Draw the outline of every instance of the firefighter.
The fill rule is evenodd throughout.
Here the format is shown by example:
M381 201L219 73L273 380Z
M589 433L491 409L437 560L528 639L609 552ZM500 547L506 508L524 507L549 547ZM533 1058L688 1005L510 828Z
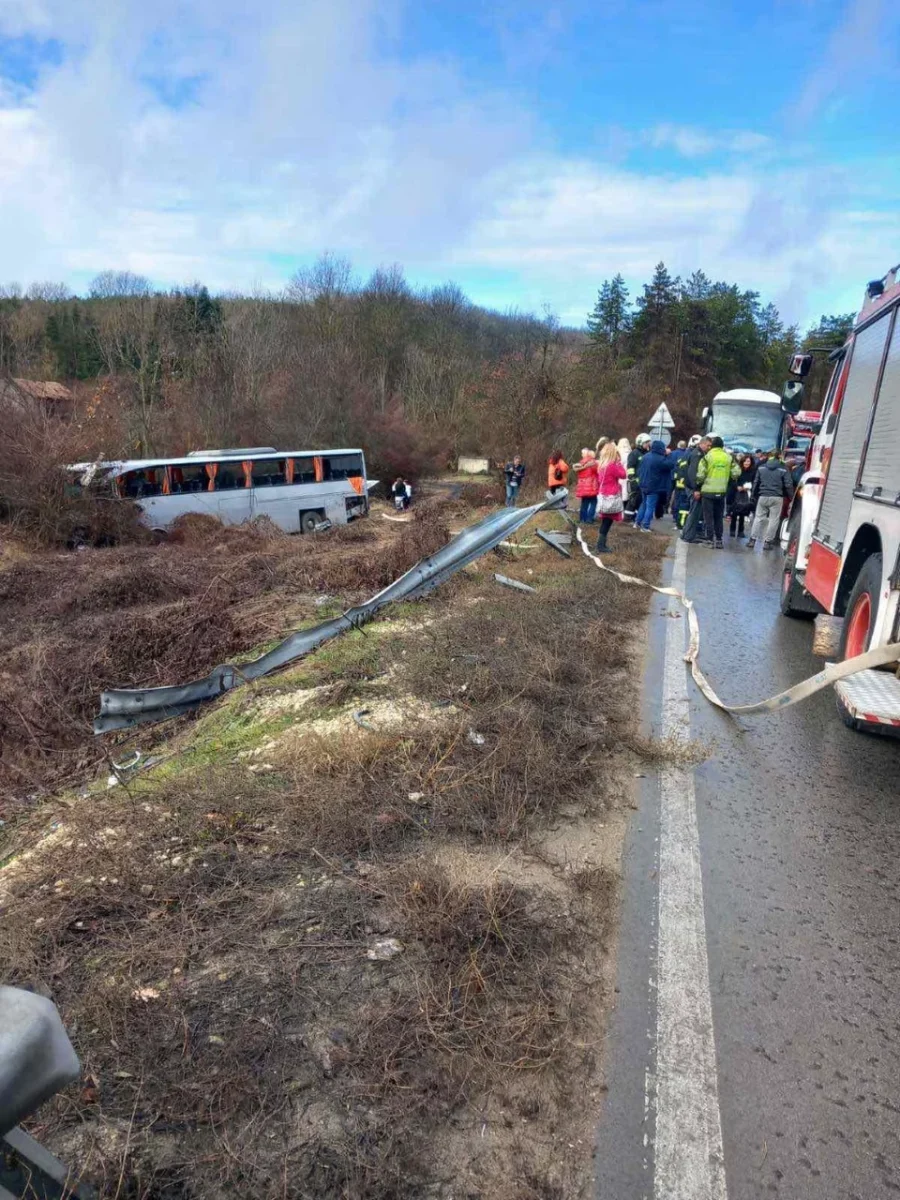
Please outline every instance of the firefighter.
M674 462L673 473L673 487L671 511L673 519L677 527L682 527L684 520L682 514L686 515L690 505L690 495L688 491L686 473L690 458L690 452L685 441L680 439L672 456Z
M685 470L686 484L691 501L689 512L683 522L682 540L689 543L706 539L709 533L703 528L702 517L702 501L693 497L697 487L697 474L700 462L711 446L711 439L707 436L693 435L690 440L688 461Z
M641 460L649 448L651 440L650 435L642 433L635 438L635 445L628 455L626 465L628 492L625 508L626 514L633 516L640 507L642 500L642 495L638 477L638 469Z
M708 537L712 533L714 548L723 549L723 529L726 495L731 482L739 477L740 469L738 464L725 449L722 438L714 435L710 448L700 461L696 475L698 489L694 493L694 498L702 501L704 523Z

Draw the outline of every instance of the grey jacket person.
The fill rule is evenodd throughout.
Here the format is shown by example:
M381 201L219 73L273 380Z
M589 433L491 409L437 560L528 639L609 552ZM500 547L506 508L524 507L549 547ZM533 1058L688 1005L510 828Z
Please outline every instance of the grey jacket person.
M783 497L792 498L794 489L790 474L784 464L776 458L770 458L759 467L753 487L752 496L754 502L761 497Z

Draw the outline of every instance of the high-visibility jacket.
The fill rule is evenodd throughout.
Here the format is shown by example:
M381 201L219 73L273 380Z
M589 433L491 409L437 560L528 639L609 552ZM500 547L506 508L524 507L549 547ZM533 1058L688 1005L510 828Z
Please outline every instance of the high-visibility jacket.
M690 459L690 452L685 448L675 450L672 456L675 464L673 472L673 481L675 486L679 488L687 488L687 470Z
M711 495L725 495L731 480L736 480L740 473L739 465L726 450L717 447L708 451L700 461L697 472L697 484L702 494Z

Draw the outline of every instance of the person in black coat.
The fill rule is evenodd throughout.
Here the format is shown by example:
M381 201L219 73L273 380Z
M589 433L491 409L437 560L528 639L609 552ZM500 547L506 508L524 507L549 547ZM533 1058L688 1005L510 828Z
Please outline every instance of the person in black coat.
M739 464L741 469L738 477L729 487L727 503L730 516L729 533L731 537L744 538L745 519L752 516L754 506L752 496L753 486L756 480L757 468L752 456L747 454L740 457Z

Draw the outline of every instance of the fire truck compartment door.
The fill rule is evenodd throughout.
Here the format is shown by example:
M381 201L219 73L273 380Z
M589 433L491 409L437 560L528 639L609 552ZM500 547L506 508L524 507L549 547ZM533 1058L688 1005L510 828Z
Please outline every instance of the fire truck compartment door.
M896 321L880 389L872 428L862 474L861 485L867 492L880 487L880 497L894 503L900 495L900 321Z
M846 388L838 418L838 426L824 491L817 532L824 542L834 549L842 544L845 538L850 509L860 465L864 438L872 408L873 397L884 350L891 313L887 311L876 321L856 335Z

